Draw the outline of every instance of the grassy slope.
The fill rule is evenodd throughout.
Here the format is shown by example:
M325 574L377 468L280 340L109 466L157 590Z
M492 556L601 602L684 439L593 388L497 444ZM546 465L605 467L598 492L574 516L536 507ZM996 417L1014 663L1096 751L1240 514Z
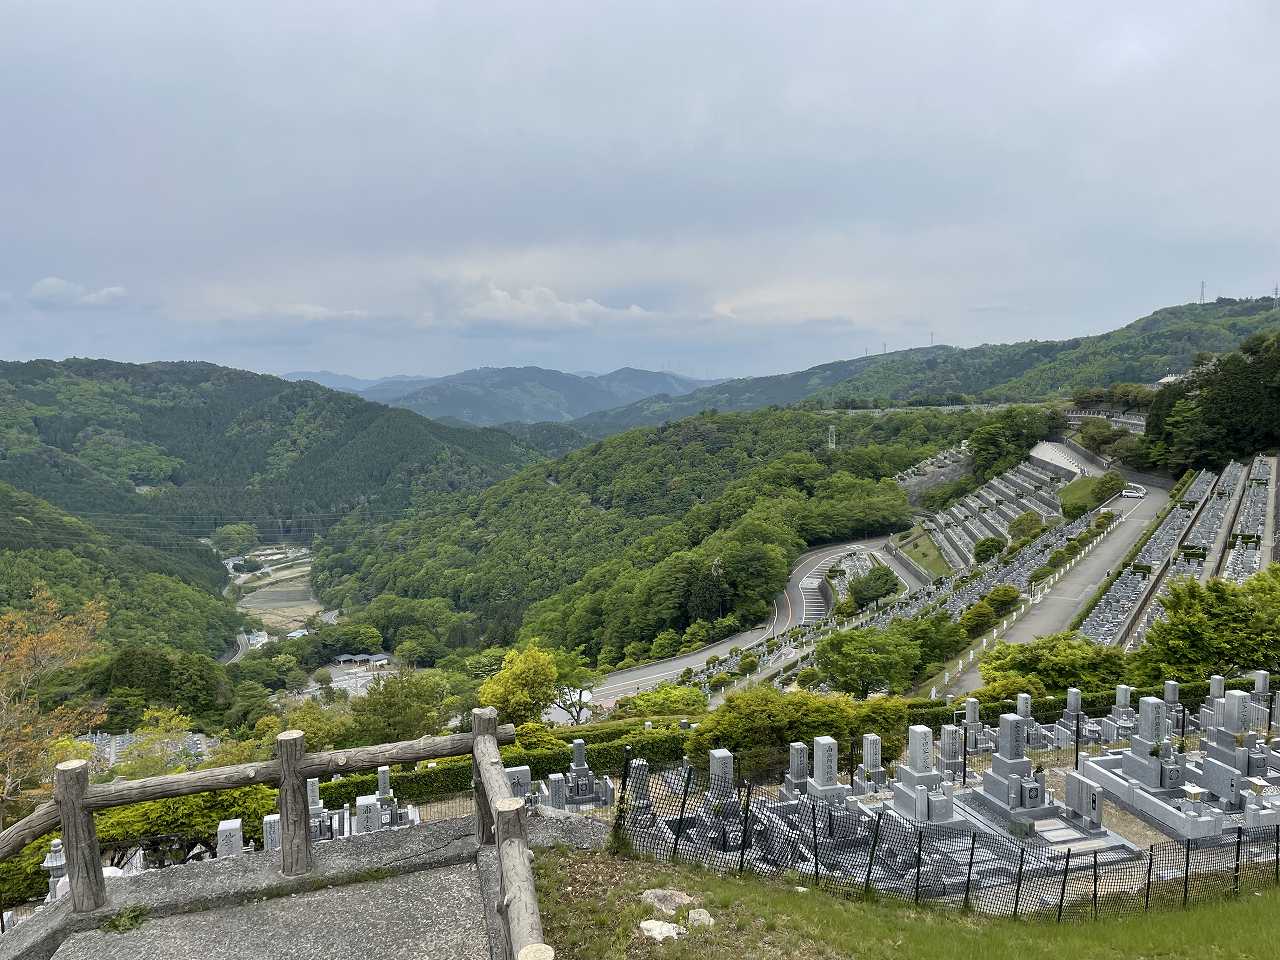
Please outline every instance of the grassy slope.
M1030 960L1162 958L1166 960L1202 960L1207 957L1253 960L1274 956L1280 893L1273 889L1191 909L1073 924L1001 920L894 903L851 902L819 891L802 892L781 883L721 876L694 868L615 859L603 854L540 850L535 863L545 935L561 960L613 960L660 957L670 960L755 960L857 958L861 960ZM637 938L638 922L654 914L637 899L644 888L673 887L697 897L717 921L714 927L697 929L678 941L659 944Z
M920 565L935 578L950 575L953 571L932 539L923 529L918 526L910 530L911 538L902 544L902 549L913 560Z

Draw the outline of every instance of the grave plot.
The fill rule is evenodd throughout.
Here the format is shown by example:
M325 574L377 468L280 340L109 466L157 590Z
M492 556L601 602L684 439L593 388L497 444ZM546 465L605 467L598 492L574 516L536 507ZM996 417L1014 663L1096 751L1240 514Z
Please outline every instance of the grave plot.
M734 756L725 749L711 750L706 770L689 764L654 772L643 759L632 760L623 783L616 820L634 851L655 858L700 862L718 870L756 873L854 895L868 890L1006 915L1057 910L1060 916L1083 916L1124 909L1125 898L1166 899L1169 855L1142 838L1125 836L1131 822L1156 826L1181 850L1188 898L1193 874L1201 886L1222 882L1215 872L1229 849L1237 848L1246 865L1280 864L1280 754L1270 747L1267 734L1280 733L1280 705L1272 709L1268 674L1257 672L1253 692L1226 690L1221 677L1212 678L1210 696L1198 715L1180 708L1178 683L1165 683L1163 698L1145 697L1134 708L1131 689L1122 685L1105 717L1085 717L1079 690L1070 690L1061 716L1044 725L1032 716L1032 698L1024 693L993 729L980 721L978 701L969 699L937 733L922 724L909 728L906 757L886 767L878 735L863 736L860 761L845 781L839 771L839 746L830 736L789 745L786 771L776 791L734 781ZM1106 824L1108 804L1124 812L1115 826Z

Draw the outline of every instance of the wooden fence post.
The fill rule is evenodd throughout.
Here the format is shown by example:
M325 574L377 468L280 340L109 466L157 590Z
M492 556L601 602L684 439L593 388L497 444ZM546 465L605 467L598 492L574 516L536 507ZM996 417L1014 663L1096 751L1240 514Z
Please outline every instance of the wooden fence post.
M507 943L515 960L553 955L544 942L536 894L533 885L529 883L512 887L500 886L500 899L499 908L507 935ZM529 862L532 856L527 847L527 808L523 799L510 797L498 800L495 806L495 829L498 847L500 876L515 873L516 860L523 861L524 872L529 870Z
M60 810L61 832L73 910L77 912L88 912L104 906L107 900L99 846L92 812L84 808L83 799L89 783L89 763L82 759L76 759L57 764L55 771L55 794Z
M277 736L277 753L280 767L279 809L281 832L281 854L282 872L284 876L299 876L309 873L312 865L309 813L305 775L302 769L305 752L305 734L298 730L287 730Z
M473 749L473 776L477 839L480 844L491 844L496 842L494 816L491 804L492 798L488 797L478 766ZM497 711L494 707L473 708L472 715L472 736L493 735L496 739L497 725Z

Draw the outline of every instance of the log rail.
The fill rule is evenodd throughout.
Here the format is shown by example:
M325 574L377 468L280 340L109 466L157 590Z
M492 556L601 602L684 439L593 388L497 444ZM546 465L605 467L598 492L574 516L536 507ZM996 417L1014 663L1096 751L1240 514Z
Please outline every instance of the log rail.
M29 815L0 833L0 862L14 855L29 843L56 830L61 830L73 911L86 912L106 906L107 897L93 812L160 799L260 785L278 786L281 835L281 873L292 878L310 873L312 861L306 786L307 778L372 770L381 766L472 754L475 789L477 837L482 844L496 844L499 867L499 924L505 940L501 952L506 960L552 960L555 951L544 943L532 871L524 801L514 797L497 748L516 739L512 724L499 725L493 707L473 710L471 732L342 750L306 753L304 733L293 729L278 735L275 759L106 784L89 784L88 761L76 759L56 765L53 799L37 806Z

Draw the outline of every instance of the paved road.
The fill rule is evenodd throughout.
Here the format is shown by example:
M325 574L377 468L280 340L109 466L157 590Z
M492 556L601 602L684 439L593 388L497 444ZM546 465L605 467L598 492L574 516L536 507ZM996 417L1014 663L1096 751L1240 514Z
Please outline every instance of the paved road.
M1120 526L1097 544L1093 551L1062 577L1054 587L1013 626L1003 639L1011 643L1021 643L1065 630L1079 611L1106 578L1122 561L1143 533L1151 521L1168 502L1168 492L1157 488L1150 488L1147 496L1140 501L1120 500L1121 504L1133 504L1122 515ZM955 693L968 693L982 685L976 660L956 681L948 691Z
M874 550L884 545L886 537L876 537L817 548L802 555L793 567L787 586L774 600L772 615L768 623L739 633L690 654L611 673L592 691L595 703L608 704L621 697L630 695L664 681L674 681L685 669L701 667L711 655L723 656L734 646L745 647L766 637L779 634L806 621L806 611L810 621L825 614L825 608L816 610L811 600L807 612L800 584L805 577L857 546Z

